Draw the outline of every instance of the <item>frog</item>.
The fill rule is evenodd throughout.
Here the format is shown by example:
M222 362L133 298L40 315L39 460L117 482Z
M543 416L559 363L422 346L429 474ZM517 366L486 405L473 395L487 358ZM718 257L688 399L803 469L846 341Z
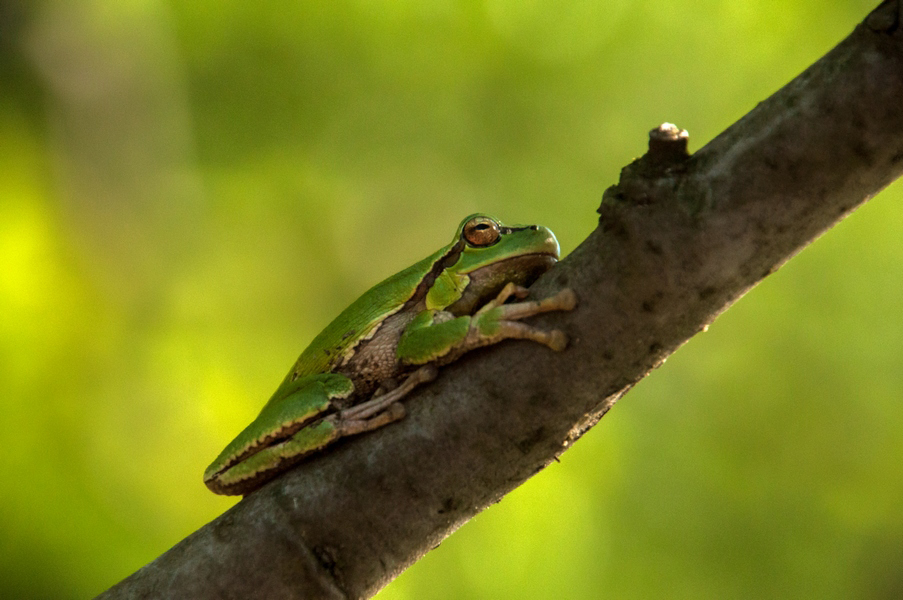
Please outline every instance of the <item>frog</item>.
M509 339L531 340L559 353L567 347L569 337L559 329L544 330L521 320L545 312L574 310L577 300L573 289L565 288L546 298L528 300L528 286L559 261L559 243L550 229L539 225L506 225L489 215L478 213L468 216L459 224L452 241L422 260L375 285L345 309L307 347L255 419L231 441L204 472L204 482L212 492L225 495L246 495L341 439L372 431L404 418L406 410L401 400L422 384L435 380L439 368L455 361L468 352Z

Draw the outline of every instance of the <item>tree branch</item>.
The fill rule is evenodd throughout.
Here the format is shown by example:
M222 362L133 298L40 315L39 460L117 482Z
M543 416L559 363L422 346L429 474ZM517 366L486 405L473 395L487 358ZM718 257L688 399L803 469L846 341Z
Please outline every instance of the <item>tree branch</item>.
M442 371L438 380L407 399L408 416L403 421L341 444L269 484L106 593L103 598L185 597L200 598L359 598L374 593L467 520L550 463L609 409L629 388L765 276L903 172L903 30L899 0L882 3L843 43L695 154L687 157L679 130L657 129L648 154L624 169L619 184L606 191L599 212L600 226L584 243L532 288L540 298L562 287L573 287L582 303L572 314L550 314L535 321L569 331L573 345L560 355L528 343L510 343L474 353Z

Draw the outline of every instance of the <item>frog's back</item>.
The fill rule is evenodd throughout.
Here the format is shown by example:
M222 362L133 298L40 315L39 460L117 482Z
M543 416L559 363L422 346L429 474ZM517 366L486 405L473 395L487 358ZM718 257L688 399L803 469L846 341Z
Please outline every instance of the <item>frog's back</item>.
M424 277L445 253L448 248L442 248L430 256L384 280L366 292L350 305L323 330L314 339L301 355L286 379L287 382L302 376L330 372L340 362L347 350L372 334L372 330L387 317L401 309L407 300L411 298Z

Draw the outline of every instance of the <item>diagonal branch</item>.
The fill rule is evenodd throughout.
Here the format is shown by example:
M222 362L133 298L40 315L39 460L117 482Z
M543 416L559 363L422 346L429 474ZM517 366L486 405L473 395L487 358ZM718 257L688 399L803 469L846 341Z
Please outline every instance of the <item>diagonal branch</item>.
M681 132L665 127L655 131L649 153L624 169L619 184L606 191L600 209L600 227L575 251L532 288L540 298L562 287L573 287L581 301L575 313L547 315L536 321L565 328L572 336L572 347L558 355L531 344L510 343L474 354L444 369L437 381L409 397L405 420L345 443L272 482L103 595L107 598L170 597L214 598L363 597L371 595L471 517L543 468L600 418L622 394L740 296L827 229L903 173L903 8L896 0L883 3L839 46L691 157L686 155Z

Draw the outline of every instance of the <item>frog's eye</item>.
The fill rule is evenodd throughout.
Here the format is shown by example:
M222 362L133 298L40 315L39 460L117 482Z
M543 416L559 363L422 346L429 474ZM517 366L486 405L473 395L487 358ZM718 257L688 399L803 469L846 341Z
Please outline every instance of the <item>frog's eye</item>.
M497 222L487 217L475 217L464 225L463 232L463 237L468 244L475 247L484 247L493 245L499 240L500 234L500 229Z

